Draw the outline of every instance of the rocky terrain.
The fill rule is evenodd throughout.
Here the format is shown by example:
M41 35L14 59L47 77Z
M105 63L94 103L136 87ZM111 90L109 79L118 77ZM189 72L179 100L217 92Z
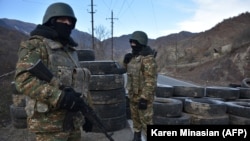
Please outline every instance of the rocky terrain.
M169 35L152 40L150 38L150 46L158 51L157 57L158 71L161 74L173 77L182 80L204 86L227 86L230 84L240 84L243 79L250 76L250 37L250 13L246 12L239 15L239 16L226 19L209 30L199 33L182 32ZM17 60L17 52L20 41L27 39L28 35L23 32L18 31L12 28L2 26L0 21L0 65L1 63L0 72L0 141L25 141L29 140L27 136L33 137L24 130L16 130L12 128L9 110L9 106L12 102L12 93L10 83L13 79L14 76L12 72L15 70L15 63ZM127 42L129 35L120 36L115 38L115 60L121 63L125 51L130 51ZM107 51L110 46L110 38L102 42ZM96 50L96 58L100 60L100 56ZM80 48L85 49L84 44ZM106 56L111 56L108 52ZM105 59L110 59L110 57L106 57Z

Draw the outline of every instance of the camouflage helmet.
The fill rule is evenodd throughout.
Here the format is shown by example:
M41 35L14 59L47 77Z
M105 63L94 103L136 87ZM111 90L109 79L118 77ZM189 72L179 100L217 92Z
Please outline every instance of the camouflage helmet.
M137 40L140 44L145 45L147 45L148 39L148 37L146 33L142 31L135 31L134 33L133 31L131 38L129 39L133 40Z
M72 8L68 4L60 2L52 4L47 8L47 9L43 18L42 24L46 24L51 18L56 17L62 16L71 17L73 20L73 27L75 27L76 20L77 20L74 14L74 12Z

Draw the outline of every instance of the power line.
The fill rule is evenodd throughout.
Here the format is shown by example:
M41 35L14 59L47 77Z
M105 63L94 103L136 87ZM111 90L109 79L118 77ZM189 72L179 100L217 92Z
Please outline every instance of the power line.
M121 10L118 12L118 16L120 14L123 8L126 1L127 0L124 0L121 6L121 8L118 8Z
M157 24L155 11L154 6L152 0L150 0L152 8L154 20L156 27L157 30L155 31L158 31L158 25Z
M131 9L130 8L131 8L131 5L133 4L134 0L130 1L130 3L126 0L123 1L122 5L118 14L119 17L122 17L124 13L126 13L129 10L131 12ZM123 9L125 2L127 3L127 8L126 7L122 14L122 9ZM130 10L129 10L130 9Z

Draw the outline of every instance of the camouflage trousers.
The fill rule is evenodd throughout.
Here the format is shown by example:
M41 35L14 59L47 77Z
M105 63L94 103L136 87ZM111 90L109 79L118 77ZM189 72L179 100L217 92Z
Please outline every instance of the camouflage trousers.
M79 130L75 130L71 132L39 132L35 133L36 137L35 136L36 140L37 141L81 141L81 131Z
M139 132L142 131L146 136L147 134L147 125L152 125L153 123L153 103L148 103L147 108L146 110L142 110L138 109L138 102L134 102L130 101L130 108L131 114L131 118L133 122L133 128L135 132Z

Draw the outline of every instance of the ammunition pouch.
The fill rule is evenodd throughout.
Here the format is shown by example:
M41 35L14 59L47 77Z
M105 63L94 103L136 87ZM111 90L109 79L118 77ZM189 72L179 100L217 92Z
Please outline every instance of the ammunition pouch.
M28 117L32 117L33 116L35 112L44 113L48 112L49 110L49 108L47 104L41 102L30 98L31 97L26 96L26 105L25 110Z

